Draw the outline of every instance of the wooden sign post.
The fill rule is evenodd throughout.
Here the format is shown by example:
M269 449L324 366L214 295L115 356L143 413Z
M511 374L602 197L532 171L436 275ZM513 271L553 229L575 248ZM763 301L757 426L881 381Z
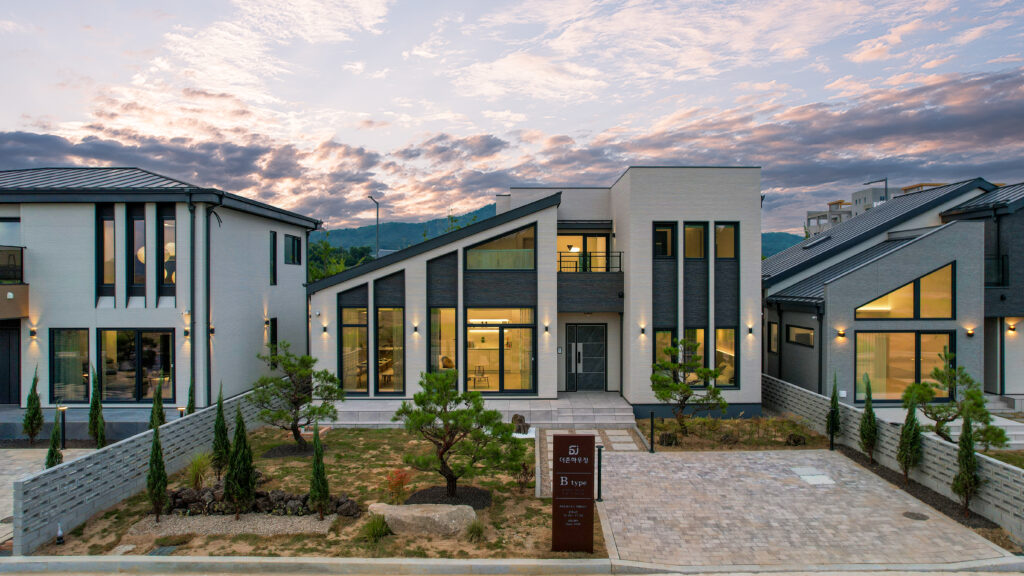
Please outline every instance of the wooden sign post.
M595 438L591 435L554 435L553 440L552 497L552 551L593 552L594 510L594 466Z

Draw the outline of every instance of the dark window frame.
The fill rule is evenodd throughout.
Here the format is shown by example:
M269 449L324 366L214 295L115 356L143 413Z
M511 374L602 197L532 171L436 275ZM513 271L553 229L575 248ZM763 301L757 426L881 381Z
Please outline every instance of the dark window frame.
M137 250L135 246L135 237L134 233L135 223L141 221L143 225L143 249L147 244L147 230L145 210L145 204L139 203L126 204L125 217L126 240L125 244L126 260L125 264L126 280L126 294L128 298L146 296L146 281L148 277L148 264L143 263L143 282L139 284L135 283L134 264Z
M85 405L90 403L90 398L92 389L91 372L86 376L86 395L84 400L78 401L69 401L57 398L55 388L55 350L54 341L55 333L59 331L80 331L85 333L86 337L86 354L88 358L90 347L89 327L61 327L61 328L49 328L49 355L48 365L49 373L49 397L51 402L55 404L80 404ZM92 360L87 358L90 365Z
M779 322L775 321L767 321L767 352L773 354L779 354L780 338L780 329ZM774 328L774 335L773 332L773 326Z
M116 274L116 228L114 210L114 205L109 203L100 203L96 205L96 244L95 248L96 256L95 275L96 299L103 297L115 297ZM104 283L104 225L106 221L110 221L114 234L114 240L112 248L114 260L114 283Z
M895 329L889 330L883 329L873 330L859 330L854 332L853 351L853 395L855 404L864 404L864 399L858 397L857 386L860 377L857 373L857 339L860 333L872 334L911 333L915 335L915 375L914 382L921 382L921 334L943 334L948 336L949 342L948 352L954 356L952 364L953 369L957 366L955 358L957 334L956 330L929 329L925 330ZM873 397L871 401L875 404L902 404L902 400L879 399ZM932 401L938 403L948 402L954 399L955 389L945 398L936 398Z
M501 306L463 306L463 349L463 362L468 362L469 355L468 350L468 330L471 325L468 321L468 309L527 309L532 310L533 324L471 324L474 326L499 327L499 342L504 334L503 328L527 328L532 329L532 335L531 342L533 354L531 364L531 378L532 386L530 390L504 390L504 354L499 354L499 389L495 391L479 391L484 396L498 396L502 395L519 396L537 395L539 391L538 372L538 333L539 319L537 313L537 306L519 306L515 305ZM463 379L468 390L469 376L468 366L464 366Z
M716 260L738 260L740 256L740 223L729 221L717 221L714 223L715 231L715 236L714 251ZM718 237L719 227L730 227L733 231L733 249L734 255L729 257L719 256Z
M657 221L652 223L652 237L651 242L652 258L656 259L677 260L679 240L678 242L678 222L673 222ZM665 254L659 255L655 247L657 246L657 237L659 229L669 229L671 234L669 249L669 253Z
M716 355L714 360L713 369L717 369L717 330L733 330L734 334L734 374L733 378L736 384L726 385L720 385L716 383L716 388L730 390L739 390L741 386L740 373L741 375L741 335L738 323L737 325L716 325L714 330L710 335L705 338L711 340L711 351ZM705 342L705 350L707 355L708 346Z
M708 222L684 222L683 227L684 230L683 235L683 253L684 261L704 261L708 260ZM686 256L686 228L702 228L703 256L698 258Z
M288 234L284 234L284 265L301 265L303 260L302 255L302 242L300 237Z
M672 345L672 341L678 338L677 328L673 327L659 327L653 329L652 334L653 341L652 352L652 363L655 363L659 361L659 356L660 350L658 349L657 340L658 334L666 332L670 334L670 346Z
M173 221L175 230L175 256L174 258L175 268L177 267L178 253L178 240L177 221L175 211L175 204L157 204L157 240L156 245L159 252L159 265L157 277L157 281L158 297L176 297L176 280L171 282L165 282L164 279L167 261L166 262L164 225L167 220Z
M537 222L532 222L518 228L504 232L468 246L462 248L462 267L465 272L487 272L510 273L536 272L537 268L538 248ZM534 228L534 244L532 268L526 269L509 269L487 268L469 268L469 260L468 255L469 251L490 242L504 237L509 236L530 228Z
M105 382L106 376L105 369L102 365L103 356L102 351L102 336L104 331L130 331L135 333L135 346L137 356L135 370L135 400L115 400L101 399L102 404L152 404L154 400L142 398L142 373L143 367L138 355L142 349L141 342L142 333L167 333L171 334L170 359L170 381L171 397L163 400L165 404L176 404L176 371L177 341L175 328L127 327L100 327L95 329L96 333L96 354L97 364L102 364L95 369L100 376L101 383L100 387L101 397L105 390Z
M858 321L880 321L884 322L893 321L921 320L928 321L942 321L957 320L957 262L954 260L931 270L910 281L900 285L895 288L873 298L854 307L854 319ZM923 278L951 266L951 317L922 317L920 313L921 299L920 283ZM862 317L858 315L858 309L879 299L913 284L913 315L909 317L887 318L876 318Z
M276 286L278 278L277 277L277 231L270 231L269 262L269 278L271 286Z
M339 306L337 308L338 313L337 358L339 385L344 391L346 397L370 397L371 370L372 368L372 381L376 382L376 368L372 366L371 359L375 360L376 352L371 355L371 341L376 348L376 339L371 340L369 306ZM344 339L343 333L345 327L354 328L362 328L366 331L367 359L367 389L363 391L354 391L344 390L344 372L343 355ZM361 309L366 310L366 324L343 323L344 309Z
M785 337L786 344L792 344L809 348L815 348L818 342L815 328L792 324L786 324ZM810 331L812 344L810 345L792 339L791 334L791 329L795 328Z
M374 397L397 397L405 396L408 387L406 379L407 373L406 367L407 349L406 312L405 306L374 306L375 313L373 321L374 331L373 349L374 387ZM402 391L390 392L380 390L380 379L383 375L379 371L380 348L379 332L380 328L380 312L384 309L396 309L401 310L402 358Z
M606 249L603 253L605 256L605 268L604 272L612 271L612 267L621 270L621 261L617 266L613 266L611 254L611 234L606 232L602 233L588 232L571 233L568 231L561 231L556 234L556 244L558 237L577 236L582 237L582 244L580 254L583 258L583 261L592 266L592 260L586 256L593 253L589 251L587 239L592 238L603 238L605 241ZM561 257L562 252L559 252L558 271L563 273ZM586 272L594 270L588 269L586 270L575 270L572 272ZM598 255L602 252L594 252Z

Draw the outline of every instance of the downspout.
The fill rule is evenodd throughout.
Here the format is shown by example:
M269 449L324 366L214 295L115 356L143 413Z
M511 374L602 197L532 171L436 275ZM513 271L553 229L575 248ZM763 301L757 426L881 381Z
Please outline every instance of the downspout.
M189 337L190 363L190 385L194 386L196 374L195 319L195 258L196 254L195 243L195 208L191 191L189 194L188 207L190 218L190 253L189 264L190 268L189 279L189 287L190 289L188 311L189 311ZM211 405L209 394L207 394L206 401L206 406Z
M819 377L818 394L824 394L824 373L825 367L823 363L825 343L827 340L823 328L823 318L824 304L816 306L818 321L818 334L820 335L818 339L819 355Z
M205 229L205 298L204 311L206 332L205 345L207 398L212 398L212 360L210 327L211 323L211 311L210 307L211 295L210 279L211 275L211 235L210 216L216 216L218 220L218 226L222 222L219 216L214 211L223 204L223 193L218 191L218 202L216 206L206 206Z

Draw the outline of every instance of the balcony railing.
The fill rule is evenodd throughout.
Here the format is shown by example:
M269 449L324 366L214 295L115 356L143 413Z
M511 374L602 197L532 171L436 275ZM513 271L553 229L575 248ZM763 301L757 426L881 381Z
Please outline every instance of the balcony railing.
M558 252L559 272L575 273L580 272L621 272L621 266L622 252Z
M1004 255L1000 257L993 257L985 258L985 286L1005 286L1008 279L1008 256Z
M23 279L22 256L23 248L19 247L10 247L4 246L0 248L0 284L19 284L23 283Z

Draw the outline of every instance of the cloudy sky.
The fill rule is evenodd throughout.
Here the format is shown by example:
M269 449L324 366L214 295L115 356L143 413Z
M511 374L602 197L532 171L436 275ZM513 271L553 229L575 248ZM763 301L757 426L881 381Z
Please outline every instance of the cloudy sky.
M366 224L374 217L367 193L383 194L383 219L417 221L480 207L511 184L609 185L627 164L762 165L766 230L799 230L803 211L851 193L865 181L888 176L892 186L976 177L1005 182L1024 181L1024 4L1011 0L968 3L951 0L731 2L681 1L674 2L313 0L178 0L173 3L104 0L42 1L0 3L0 168L64 165L130 165L249 196L318 217L332 227Z

